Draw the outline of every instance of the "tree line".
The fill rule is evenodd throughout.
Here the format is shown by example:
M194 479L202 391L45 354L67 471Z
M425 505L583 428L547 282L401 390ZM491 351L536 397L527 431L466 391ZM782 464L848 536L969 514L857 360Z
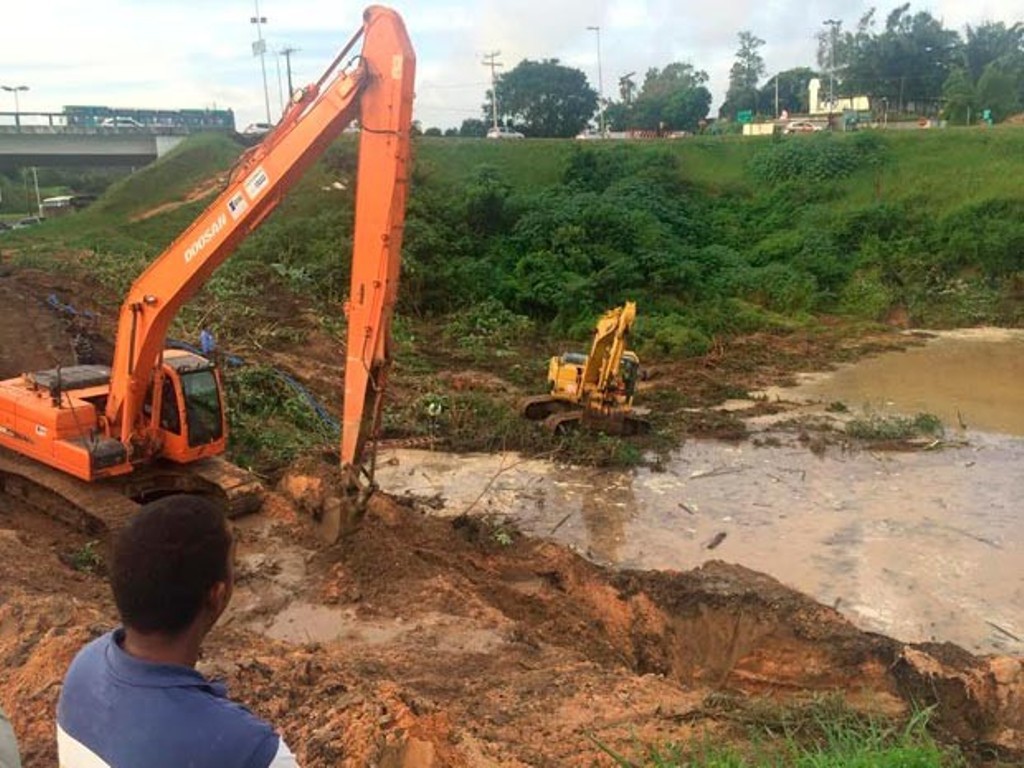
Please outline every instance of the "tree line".
M852 29L844 29L844 21L834 20L819 33L816 67L804 66L768 74L761 50L766 42L748 29L741 32L726 94L717 117L732 123L742 111L776 118L783 110L796 114L809 112L808 87L812 78L821 78L824 91L836 98L867 95L877 116L941 116L956 124L975 123L987 117L997 122L1024 110L1024 23L985 22L959 31L948 28L928 11L912 12L909 2L895 8L881 21L874 7L858 19ZM466 118L459 129L449 129L446 135L485 136L495 110L500 124L533 137L569 138L595 123L603 105L606 125L612 131L698 132L713 124L708 72L689 62L672 62L661 68L651 66L637 83L637 72L619 78L617 93L601 101L581 70L562 64L558 59L526 60L497 77L481 108L481 118ZM441 135L435 127L426 133Z

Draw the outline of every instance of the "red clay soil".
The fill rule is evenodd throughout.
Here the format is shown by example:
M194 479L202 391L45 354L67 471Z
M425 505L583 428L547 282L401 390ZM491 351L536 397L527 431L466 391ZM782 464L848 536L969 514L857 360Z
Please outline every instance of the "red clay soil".
M338 545L325 546L284 495L272 494L260 515L239 522L239 577L233 609L208 641L202 671L226 679L233 696L276 724L305 766L584 766L612 764L592 739L629 753L639 740L677 739L721 730L708 698L726 693L795 702L815 692L839 691L853 706L898 715L910 706L938 703L934 723L940 736L1011 759L1024 759L1024 666L1018 658L977 658L952 646L909 646L855 629L836 612L757 573L718 561L684 573L617 572L597 567L558 545L512 535L510 544L480 519L440 520L378 495L361 527ZM83 537L19 508L3 507L0 518L0 703L12 718L28 767L54 765L53 714L65 665L86 641L114 625L115 617L102 575L77 572L69 565L87 544Z
M797 702L813 693L837 691L856 707L900 715L911 707L938 704L932 721L940 737L965 745L972 752L1024 761L1024 666L1019 658L977 658L954 646L909 646L853 628L839 614L759 573L717 562L687 573L620 572L597 567L558 545L520 537L477 518L442 521L378 494L361 528L334 547L319 543L312 526L283 494L272 494L259 515L239 522L240 560L234 606L209 639L202 670L226 679L233 696L277 725L306 766L587 766L612 764L594 741L631 753L636 743L712 733L730 737L714 705L722 694ZM116 617L102 573L80 572L104 546L0 498L0 704L12 718L28 768L55 765L54 710L64 670L82 644L115 625ZM74 360L65 322L40 302L52 288L66 301L89 302L81 286L64 286L61 276L20 272L0 276L0 377ZM772 381L820 353L820 343L793 338L737 341L706 358L655 371L655 378L692 381L694 402L720 398L723 387ZM328 473L315 470L300 485L307 495ZM338 381L332 361L311 378ZM825 356L834 360L845 353L839 338ZM458 386L482 388L484 380L462 378ZM324 361L338 360L337 349L323 347Z

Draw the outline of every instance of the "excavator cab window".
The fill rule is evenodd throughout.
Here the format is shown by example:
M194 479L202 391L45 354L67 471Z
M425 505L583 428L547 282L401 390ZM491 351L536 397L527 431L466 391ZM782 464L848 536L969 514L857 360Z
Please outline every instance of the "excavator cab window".
M627 399L632 400L635 394L638 380L640 375L639 366L639 361L633 358L624 356L621 361L620 368L621 377Z
M181 418L173 380L169 376L165 376L162 385L160 416L160 427L167 432L177 435L181 434Z
M188 434L189 447L196 447L213 442L221 438L223 434L223 418L220 394L216 377L211 369L204 369L181 374L182 389L184 395Z

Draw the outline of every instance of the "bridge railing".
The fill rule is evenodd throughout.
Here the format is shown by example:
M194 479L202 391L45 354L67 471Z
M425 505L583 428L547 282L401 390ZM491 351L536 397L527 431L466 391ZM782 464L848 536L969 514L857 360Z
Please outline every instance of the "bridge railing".
M64 113L34 112L0 112L0 134L73 135L187 135L199 130L179 125L108 126L101 125L85 126L68 124L68 115ZM201 130L216 130L208 127Z

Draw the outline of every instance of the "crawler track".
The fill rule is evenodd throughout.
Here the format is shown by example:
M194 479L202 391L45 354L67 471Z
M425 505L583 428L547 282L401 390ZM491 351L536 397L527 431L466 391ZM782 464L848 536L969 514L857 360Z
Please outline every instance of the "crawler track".
M92 535L101 535L119 529L137 512L142 501L173 493L196 493L214 497L223 503L229 518L252 512L259 508L262 500L262 485L254 476L220 458L211 458L186 467L171 465L156 465L138 470L127 477L93 483L88 483L0 448L0 496L9 496L76 529Z
M89 484L0 448L0 492L13 497L33 508L88 534L101 534L119 529L138 511L139 505L117 489L104 484Z

